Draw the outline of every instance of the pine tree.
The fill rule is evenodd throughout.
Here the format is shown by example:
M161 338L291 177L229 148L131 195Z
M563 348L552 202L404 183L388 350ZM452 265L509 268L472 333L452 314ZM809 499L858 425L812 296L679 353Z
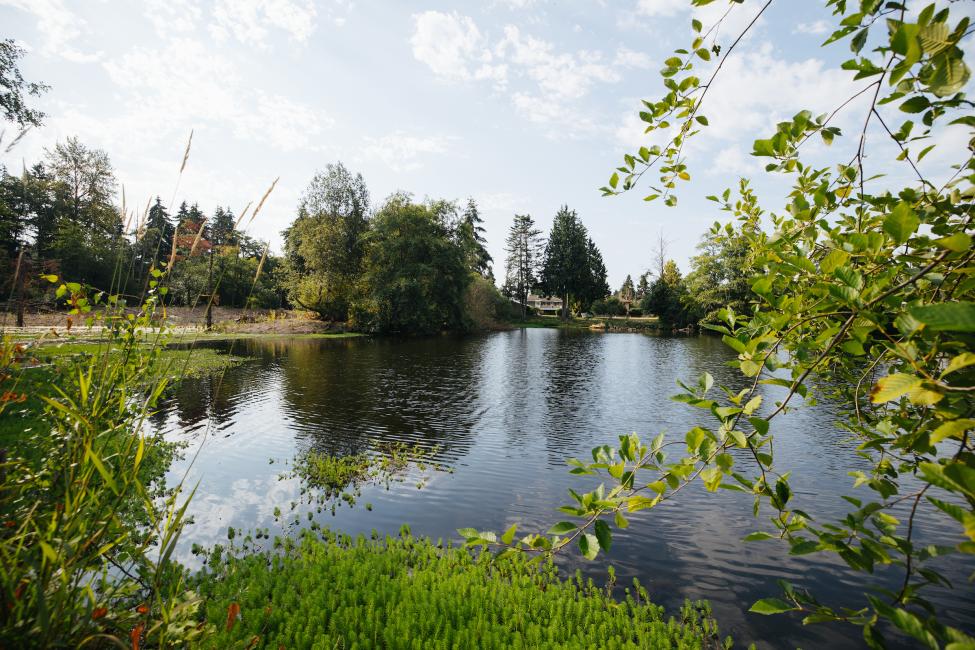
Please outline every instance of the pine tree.
M620 299L624 301L633 301L635 294L635 289L631 275L628 274L619 292Z
M544 292L549 295L557 295L563 299L562 318L568 318L571 301L575 299L586 299L594 290L592 279L593 275L590 265L587 231L574 211L563 205L556 216L545 250L541 273L540 284Z
M610 292L610 288L607 279L607 271L601 253L591 239L587 239L588 284L583 301L585 304L583 306L586 311L590 309L593 302L604 299Z
M506 240L506 264L505 281L501 291L507 296L516 300L521 306L522 318L526 317L528 296L537 282L537 273L541 256L541 230L537 229L530 215L516 215Z
M234 216L232 212L229 208L225 209L219 206L215 209L213 217L210 223L211 241L215 246L227 246L236 244L238 238L235 229Z
M469 198L465 209L457 228L458 236L471 270L485 277L493 280L493 272L491 268L492 259L485 246L487 240L484 236L485 228L481 225L484 221L480 216L476 203L473 198Z
M644 296L648 293L650 287L648 277L650 272L641 273L636 289L635 298L637 301L642 300Z

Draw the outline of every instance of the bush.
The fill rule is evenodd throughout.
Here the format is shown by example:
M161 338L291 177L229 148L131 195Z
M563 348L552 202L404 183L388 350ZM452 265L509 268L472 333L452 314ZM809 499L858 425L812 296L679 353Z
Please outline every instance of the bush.
M469 329L476 330L482 330L495 328L502 322L509 322L518 319L520 315L514 304L502 295L493 282L478 274L472 274L472 279L465 292L464 301L464 318Z
M621 301L613 295L604 299L593 302L591 309L594 314L602 316L617 316L624 315L626 311L625 307Z

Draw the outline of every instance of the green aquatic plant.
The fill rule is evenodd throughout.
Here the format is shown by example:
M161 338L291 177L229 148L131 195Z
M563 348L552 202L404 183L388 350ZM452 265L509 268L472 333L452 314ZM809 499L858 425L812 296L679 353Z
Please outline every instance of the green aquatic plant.
M204 619L218 631L199 645L204 648L379 648L561 648L570 647L695 649L731 647L731 638L721 640L707 603L685 603L678 618L666 618L662 608L652 603L645 588L636 581L616 601L591 580L562 578L553 563L536 564L519 557L498 563L463 549L408 536L378 540L324 532L319 536L306 531L298 540L283 542L281 553L263 553L238 556L221 551L192 582L206 603Z
M445 470L441 465L430 460L437 453L438 448L429 449L400 442L372 441L373 453L337 456L312 449L306 450L297 455L293 462L291 471L283 473L279 478L300 478L303 483L302 494L306 501L317 505L319 513L327 505L335 515L336 506L345 503L350 507L354 506L363 486L368 484L383 485L388 489L392 482L403 481L411 465L421 472ZM425 486L429 477L424 473L416 484L419 489ZM275 518L280 517L280 508L275 507ZM291 502L292 511L298 506L298 502ZM367 509L371 510L371 504L367 504Z

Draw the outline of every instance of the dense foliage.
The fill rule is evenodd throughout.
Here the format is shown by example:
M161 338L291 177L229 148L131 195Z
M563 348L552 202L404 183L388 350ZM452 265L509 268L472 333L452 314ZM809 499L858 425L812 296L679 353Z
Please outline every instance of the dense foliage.
M177 490L165 491L162 483L174 446L143 432L146 419L167 383L167 372L160 372L159 356L166 333L151 327L157 302L155 291L137 314L125 313L124 303L113 296L101 305L101 296L73 283L60 283L56 276L47 277L69 298L77 315L90 314L105 326L106 337L93 354L61 356L52 369L33 360L32 351L5 338L0 349L0 379L5 397L0 403L0 418L19 426L4 429L0 445L0 540L0 641L6 647L75 647L85 642L131 639L134 646L144 639L162 646L193 637L196 600L180 582L181 571L169 561L182 528L184 507Z
M73 280L105 290L136 296L144 295L150 281L149 271L170 260L187 260L176 268L166 303L192 306L210 301L230 306L283 306L282 293L275 283L276 260L265 261L263 273L256 287L250 286L257 267L266 256L267 244L255 241L237 228L244 215L236 219L232 211L218 206L209 218L194 204L182 203L174 216L158 197L138 215L117 207L117 181L107 153L88 147L73 137L47 151L45 160L14 175L0 168L0 290L12 299L18 312L35 307L66 307L62 297L55 296L49 285L33 281L39 272L56 273L69 269Z
M567 318L571 310L586 311L593 301L601 299L610 293L606 277L606 269L600 252L588 235L588 232L575 211L563 206L556 215L546 244L539 274L538 286L544 294L563 298L562 317Z
M831 114L816 116L803 110L754 143L754 155L767 159L766 172L790 176L793 185L783 214L766 215L744 180L736 200L727 192L713 199L736 218L725 239L748 261L750 294L746 303L715 313L722 323L710 325L738 355L734 363L748 383L744 390L715 392L709 373L674 398L702 410L704 420L678 440L667 441L662 434L647 446L637 436L621 436L619 446L593 449L593 463L572 460L573 473L599 475L607 481L592 492L578 494L562 511L579 519L556 524L547 534L504 540L508 552L560 549L575 541L586 558L611 547L611 525L626 527L628 514L656 507L699 479L708 490L731 489L754 494L754 514L768 516L766 527L746 537L748 541L779 540L795 555L825 552L862 574L865 590L856 609L840 608L786 582L782 595L755 602L751 611L763 614L796 612L806 624L830 621L858 625L868 646L884 647L886 635L897 631L927 648L975 646L975 637L949 625L925 596L932 589L971 588L966 584L951 585L937 570L955 554L975 554L975 455L970 434L975 426L975 280L971 278L975 163L971 148L949 152L957 158L930 176L918 164L935 147L947 148L949 124L971 134L973 105L960 91L971 77L960 42L972 32L968 17L954 18L947 3L932 3L911 14L901 2L828 0L838 23L827 44L847 42L855 57L842 64L863 85ZM722 19L707 28L694 18L691 47L677 50L661 70L665 93L640 113L648 132L667 129L668 143L628 154L603 191L608 195L636 187L647 170L656 169L660 178L649 197L675 206L678 182L691 178L683 144L709 123L703 112L708 88L742 37L720 45L716 39ZM843 409L842 426L860 443L855 452L870 469L852 473L847 514L839 519L800 509L774 445L777 417L817 390ZM815 136L828 145L843 135L830 121L842 110L858 112L860 125L850 161L819 167L804 160L804 145ZM936 517L953 524L958 535L953 545L919 544L917 534ZM902 576L895 587L870 579L875 566L893 566ZM720 52L709 81L702 83L692 69ZM494 534L464 530L470 544L497 543ZM878 137L897 152L889 160L867 145ZM901 186L878 175L904 170L914 181ZM753 14L746 32L773 3L768 1ZM747 451L748 463L729 453L735 447ZM670 447L684 448L675 458L667 453Z
M590 581L561 579L552 563L540 566L516 557L505 563L492 563L486 554L475 558L468 550L447 547L408 536L373 541L325 532L322 539L306 532L296 543L287 540L283 554L235 554L225 551L211 557L209 569L195 580L200 594L205 599L207 620L222 623L219 632L205 641L202 647L415 648L553 648L598 646L605 648L717 648L730 646L730 638L722 643L706 605L685 603L679 620L665 618L662 609L649 602L646 590L636 582L618 602Z

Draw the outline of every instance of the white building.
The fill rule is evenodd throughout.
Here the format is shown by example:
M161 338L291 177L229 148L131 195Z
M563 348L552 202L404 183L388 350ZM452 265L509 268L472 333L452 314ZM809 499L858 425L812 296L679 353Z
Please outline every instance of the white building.
M562 299L557 297L552 297L540 296L533 294L529 294L527 298L527 306L533 309L540 315L559 315L562 309L563 303Z

